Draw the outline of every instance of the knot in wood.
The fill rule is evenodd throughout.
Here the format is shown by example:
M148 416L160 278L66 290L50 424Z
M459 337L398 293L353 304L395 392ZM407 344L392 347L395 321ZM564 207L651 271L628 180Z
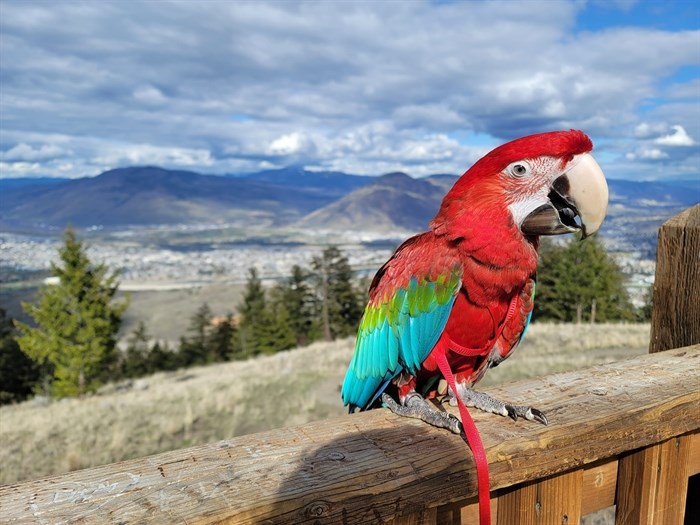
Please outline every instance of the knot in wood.
M315 518L322 517L328 514L330 509L330 505L324 501L315 501L306 506L304 513L306 517L311 518Z

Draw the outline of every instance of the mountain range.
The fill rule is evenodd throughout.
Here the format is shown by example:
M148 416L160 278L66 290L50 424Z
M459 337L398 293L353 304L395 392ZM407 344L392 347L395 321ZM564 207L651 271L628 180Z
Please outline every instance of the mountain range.
M146 166L115 169L90 178L70 179L0 179L0 230L62 228L69 224L79 227L99 226L113 228L152 225L197 224L229 224L244 227L287 226L335 231L365 231L382 233L423 230L436 212L443 197L458 177L443 174L417 179L402 173L392 173L376 177L357 176L340 172L310 171L297 167L231 176L218 176ZM610 179L609 230L635 221L640 231L653 233L662 219L700 201L700 183L684 182L646 182Z

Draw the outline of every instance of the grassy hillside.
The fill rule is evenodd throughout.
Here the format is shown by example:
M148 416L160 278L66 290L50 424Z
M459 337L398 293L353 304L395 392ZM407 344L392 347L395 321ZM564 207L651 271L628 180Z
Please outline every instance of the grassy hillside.
M226 363L169 373L161 373L120 386L108 385L98 394L82 400L68 399L52 403L37 400L0 408L0 484L34 478L279 427L321 419L345 413L339 398L340 384L353 349L353 341L349 339L332 343L317 343L308 347L242 362ZM533 376L585 367L620 359L647 352L649 325L558 325L536 324L531 327L525 342L513 357L487 374L482 386Z

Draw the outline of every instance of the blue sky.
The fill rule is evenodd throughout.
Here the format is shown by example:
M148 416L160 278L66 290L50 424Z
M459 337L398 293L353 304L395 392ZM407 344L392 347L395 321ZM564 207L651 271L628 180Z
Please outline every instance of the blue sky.
M700 10L695 2L613 0L462 2L453 1L361 2L220 2L150 1L52 2L3 0L0 4L0 178L43 176L79 177L122 166L150 164L210 173L237 173L293 165L371 175L402 170L418 177L432 173L461 173L490 148L517 136L554 129L582 128L594 139L595 153L609 177L641 180L673 178L700 180Z

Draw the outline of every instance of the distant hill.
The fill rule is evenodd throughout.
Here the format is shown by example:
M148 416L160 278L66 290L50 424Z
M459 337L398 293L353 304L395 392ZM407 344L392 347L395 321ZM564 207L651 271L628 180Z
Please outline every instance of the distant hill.
M387 233L398 230L417 231L426 229L428 223L437 211L446 190L440 183L434 183L428 179L415 179L404 173L392 173L377 178L370 184L354 191L340 199L308 215L296 224L300 227L333 230L369 231Z
M310 180L302 184L293 184L289 177L278 182L261 179L251 176L235 178L199 174L193 172L168 170L156 167L134 167L111 170L94 177L69 180L59 184L38 184L10 186L3 191L3 205L0 211L0 226L52 226L61 228L70 223L78 227L97 225L108 227L160 224L229 223L245 225L271 225L288 224L338 198L338 192L326 192ZM358 181L353 177L348 185L356 187ZM323 178L323 184L329 185L330 174ZM338 175L338 179L352 176Z
M430 221L437 211L443 197L458 178L448 175L436 175L423 179L413 179L404 174L392 174L379 178L373 183L352 192L340 199L306 216L298 222L296 226L334 231L361 231L385 234L403 231L417 232L426 230ZM607 217L599 234L612 241L611 248L625 252L641 252L645 257L654 258L658 228L663 222L683 209L700 202L700 190L690 182L643 182L609 179L610 199Z
M456 176L445 174L415 179L403 173L393 173L378 177L366 177L330 171L310 171L295 167L234 176L217 176L145 166L111 170L95 177L76 179L0 179L0 228L64 228L68 223L81 228L97 225L109 228L150 225L185 224L234 224L242 227L295 225L304 228L343 231L364 231L381 233L424 230L437 211L443 197L456 180ZM609 183L611 195L609 213L602 234L618 238L632 251L638 243L654 247L656 231L661 222L684 208L700 201L700 182L648 182L611 179Z

